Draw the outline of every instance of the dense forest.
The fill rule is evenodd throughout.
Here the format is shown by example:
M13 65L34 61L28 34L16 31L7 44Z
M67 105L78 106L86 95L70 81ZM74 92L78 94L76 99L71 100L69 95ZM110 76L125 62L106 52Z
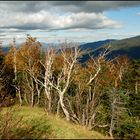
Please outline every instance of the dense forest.
M122 56L111 59L107 59L106 56L109 52L107 48L96 57L92 56L84 64L80 62L83 55L85 54L86 50L81 50L75 43L60 43L61 49L54 49L51 45L44 49L41 43L35 38L28 35L25 42L18 47L16 45L16 41L14 38L12 43L9 45L9 49L6 53L2 51L2 43L0 46L0 107L12 106L17 104L20 106L32 106L30 107L38 106L44 108L49 113L55 114L65 118L68 121L85 126L90 130L95 130L110 136L112 138L128 138L133 139L140 138L140 60L130 59L126 56Z

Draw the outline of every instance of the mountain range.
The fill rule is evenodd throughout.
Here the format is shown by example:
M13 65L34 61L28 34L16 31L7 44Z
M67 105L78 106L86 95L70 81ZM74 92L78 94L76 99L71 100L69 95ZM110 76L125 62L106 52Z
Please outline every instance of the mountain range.
M111 39L100 41L88 43L81 45L80 48L84 50L85 49L87 49L87 53L82 57L81 62L83 62L87 61L90 57L91 56L98 56L98 54L104 50L108 45L110 45L110 49L109 47L110 53L106 56L109 58L113 58L118 56L125 55L129 57L131 59L140 59L140 36L135 36L137 37L133 37L119 40Z
M109 58L113 58L120 55L126 55L131 59L140 59L140 36L136 36L134 37L118 40L114 39L110 39L99 41L87 43L82 44L79 46L81 50L85 50L86 54L82 57L81 62L83 62L87 61L90 57L91 56L97 56L100 52L104 50L104 48L108 46L110 44L111 47L109 48L110 52L107 57ZM43 42L42 41L42 45L44 48L48 47L48 44ZM4 52L6 52L8 51L8 47L6 46L4 46L3 49ZM54 45L54 47L57 48L58 44Z

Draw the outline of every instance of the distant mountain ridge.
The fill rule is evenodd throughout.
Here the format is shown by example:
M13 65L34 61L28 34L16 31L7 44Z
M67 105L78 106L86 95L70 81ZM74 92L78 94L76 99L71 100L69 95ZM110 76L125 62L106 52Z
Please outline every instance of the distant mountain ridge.
M114 39L108 39L100 41L99 41L87 43L80 45L80 47L82 50L89 49L97 49L97 48L109 43L114 42L112 41L117 41Z
M80 45L80 49L83 50L87 51L85 52L87 53L83 56L82 57L80 60L80 62L84 63L85 62L90 59L90 56L94 56L98 55L101 51L102 50L102 46L105 46L115 41L118 41L114 39L107 39L105 40L99 41L87 43Z
M119 40L115 41L111 43L111 47L110 49L111 53L109 54L110 58L117 57L115 56L122 55L127 55L129 58L134 59L140 59L140 36L135 36L137 37L133 37ZM106 45L102 46L102 47L106 47L104 46Z
M131 59L140 59L140 36L136 36L134 37L118 40L110 40L102 41L101 46L100 45L94 46L95 42L91 43L90 45L95 47L92 47L88 46L88 42L86 45L85 43L84 49L89 48L90 48L90 51L87 51L87 54L86 54L82 57L81 62L86 62L89 58L90 60L90 56L98 56L99 53L103 51L105 47L107 47L110 43L111 48L110 49L110 53L106 56L110 59L114 58L115 57L125 55L129 57Z
M136 36L134 37L118 40L112 39L108 39L100 41L92 42L88 43L84 43L79 46L82 49L80 50L85 50L86 52L86 54L82 57L81 62L84 62L91 58L90 57L89 54L92 56L93 54L93 56L97 56L100 52L104 50L104 49L109 43L111 46L110 51L111 51L108 55L109 58L113 58L120 55L127 55L129 58L134 59L140 59L140 36ZM41 42L43 47L46 48L47 48L49 44L47 43ZM4 52L6 52L8 51L8 47L6 46L4 46L3 49ZM57 48L58 46L58 44L54 44L54 48Z

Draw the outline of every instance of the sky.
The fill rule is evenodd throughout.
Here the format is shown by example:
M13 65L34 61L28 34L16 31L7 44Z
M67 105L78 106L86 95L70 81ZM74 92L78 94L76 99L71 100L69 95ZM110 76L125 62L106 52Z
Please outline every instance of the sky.
M92 42L100 40L111 39L120 39L127 38L135 36L140 35L140 1L0 1L0 40L5 44L11 42L13 38L16 38L17 42L21 42L25 40L27 33L34 37L37 37L39 41L49 43L55 43L67 41L72 42Z

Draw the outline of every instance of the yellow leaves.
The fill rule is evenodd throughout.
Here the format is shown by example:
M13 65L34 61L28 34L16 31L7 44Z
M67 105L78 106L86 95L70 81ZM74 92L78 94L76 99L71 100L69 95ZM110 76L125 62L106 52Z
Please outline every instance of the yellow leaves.
M12 68L15 62L16 64L17 70L19 71L23 71L29 69L31 69L31 67L36 74L37 72L38 67L39 69L39 61L41 53L41 46L40 42L37 41L36 38L32 38L31 36L27 36L26 42L21 45L18 49L14 48L16 47L11 45L10 49L5 58L5 64L10 68Z
M10 47L10 49L8 53L5 57L5 61L4 62L6 66L10 69L13 69L14 61L14 56L16 49L14 47Z
M84 84L85 86L88 80L88 75L86 71L86 67L85 69L84 67L80 65L76 65L78 66L76 67L73 75L72 78L75 84L80 85L82 85L84 88Z
M60 71L63 65L64 59L59 53L57 56L56 54L55 60L53 64L53 66L56 71Z

